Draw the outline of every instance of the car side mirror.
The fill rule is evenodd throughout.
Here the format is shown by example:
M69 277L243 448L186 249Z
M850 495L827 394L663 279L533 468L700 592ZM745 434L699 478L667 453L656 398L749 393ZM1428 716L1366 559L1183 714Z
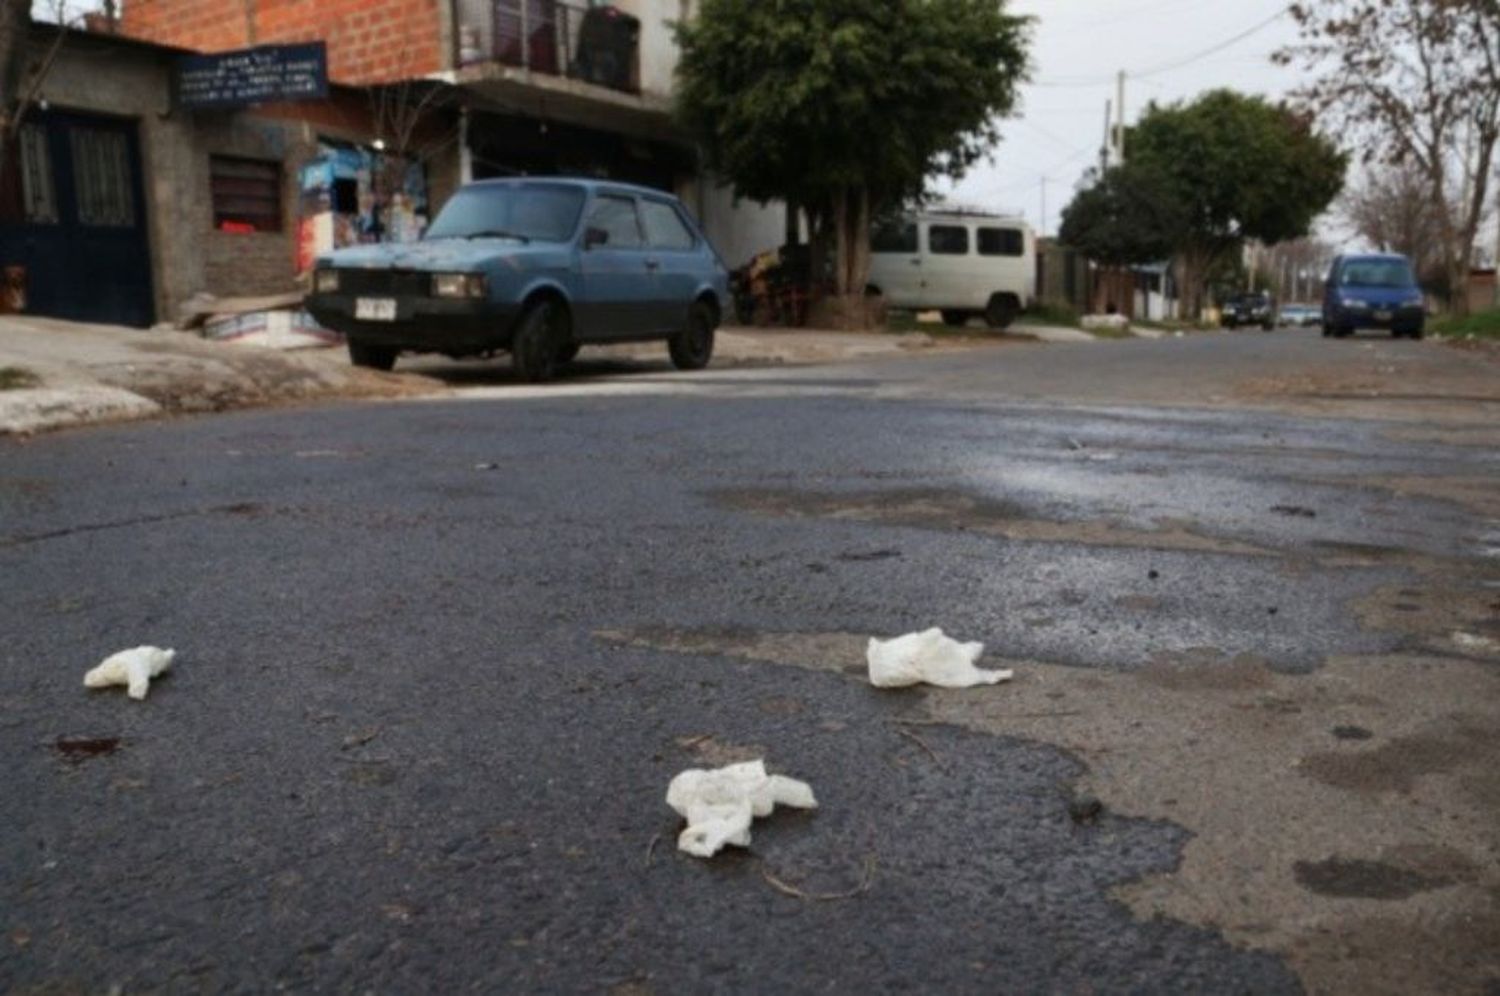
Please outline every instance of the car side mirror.
M608 232L602 229L593 227L588 227L585 231L583 243L583 248L587 250L607 244L608 240Z

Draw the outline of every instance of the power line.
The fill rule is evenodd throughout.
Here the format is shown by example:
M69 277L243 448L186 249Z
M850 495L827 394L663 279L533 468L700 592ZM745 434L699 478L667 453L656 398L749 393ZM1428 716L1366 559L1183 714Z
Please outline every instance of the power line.
M1128 74L1137 79L1155 75L1181 68L1224 50L1257 33L1279 20L1289 12L1290 8L1284 7L1270 17L1232 37L1216 45L1185 58L1148 69Z
M1260 32L1288 14L1291 7L1282 6L1276 13L1231 37L1190 55L1165 63L1135 71L1127 71L1127 77L1139 80L1185 67L1224 50ZM1047 88L1088 88L1115 83L1116 75L1095 77L1057 77L1031 81L1031 85Z

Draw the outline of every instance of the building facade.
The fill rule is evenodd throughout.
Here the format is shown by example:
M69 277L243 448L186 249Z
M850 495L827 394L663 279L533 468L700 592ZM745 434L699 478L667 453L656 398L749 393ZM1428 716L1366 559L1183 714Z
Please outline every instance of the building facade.
M267 44L325 41L332 82L355 87L396 87L418 81L452 88L419 110L408 90L406 112L450 111L459 173L438 187L493 176L552 173L611 177L674 191L697 213L709 236L732 267L782 240L783 211L736 202L725 188L700 173L693 141L674 124L671 109L678 50L672 24L696 16L696 0L619 0L612 4L577 0L239 0L124 0L120 29L125 35L198 51L214 52Z

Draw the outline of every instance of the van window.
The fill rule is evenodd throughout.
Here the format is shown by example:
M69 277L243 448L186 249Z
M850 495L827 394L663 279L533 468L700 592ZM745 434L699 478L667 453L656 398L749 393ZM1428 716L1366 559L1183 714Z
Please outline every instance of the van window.
M1003 256L1018 257L1024 255L1024 237L1020 229L979 227L977 237L978 251L981 256Z
M872 231L871 242L871 251L875 253L894 253L915 254L918 250L917 225L912 221L888 221L876 225Z
M961 226L939 225L930 225L928 232L928 249L931 254L966 255L969 247L968 228Z

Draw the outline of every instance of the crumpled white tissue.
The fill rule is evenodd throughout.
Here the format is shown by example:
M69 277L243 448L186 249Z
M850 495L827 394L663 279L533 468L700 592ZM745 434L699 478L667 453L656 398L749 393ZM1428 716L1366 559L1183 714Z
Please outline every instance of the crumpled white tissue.
M727 765L714 770L692 769L683 771L672 779L666 795L666 803L687 820L687 826L678 837L678 849L698 857L711 857L727 844L746 847L752 842L749 829L753 817L767 817L777 805L808 809L817 808L811 787L804 782L778 775L768 775L762 760Z
M151 679L160 675L169 668L175 655L175 650L144 645L116 653L106 658L84 676L84 685L90 688L102 688L114 685L128 685L128 696L139 701L146 697Z
M905 687L923 682L947 688L962 688L1010 680L1014 676L1011 670L988 670L977 668L974 663L983 652L984 644L976 642L961 643L945 635L939 627L883 641L872 637L867 648L868 674L872 685L883 688Z

